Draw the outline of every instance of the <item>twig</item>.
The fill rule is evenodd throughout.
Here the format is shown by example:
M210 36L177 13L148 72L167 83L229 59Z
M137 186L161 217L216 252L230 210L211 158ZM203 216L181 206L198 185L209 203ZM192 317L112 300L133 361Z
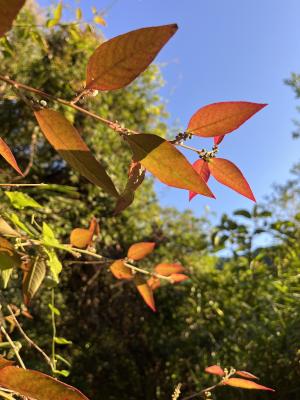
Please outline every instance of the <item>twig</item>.
M15 354L19 362L20 366L24 369L26 369L26 367L19 353L19 352L18 348L17 348L7 332L3 326L1 326L1 330L4 335L9 343Z
M126 262L124 262L124 265L131 269L131 270L142 273L143 274L156 277L163 280L167 280L168 282L172 282L172 279L170 277L162 275L148 271L142 269L134 266Z
M53 371L53 365L49 356L36 344L33 340L29 338L19 323L13 311L9 305L7 305L7 308L16 325L16 326L21 334L27 342L39 352L40 352L46 361L50 366Z

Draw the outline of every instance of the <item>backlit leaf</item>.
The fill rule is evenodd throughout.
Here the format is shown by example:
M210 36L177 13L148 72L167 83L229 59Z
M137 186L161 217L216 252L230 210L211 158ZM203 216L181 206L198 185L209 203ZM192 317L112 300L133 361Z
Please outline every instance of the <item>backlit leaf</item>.
M100 25L104 26L108 25L107 24L104 18L100 15L95 15L93 21L94 19L94 22Z
M3 158L21 175L23 176L23 174L19 167L13 154L9 147L1 137L0 139L0 153ZM1 13L1 0L0 1L0 15ZM0 29L1 31L1 27L0 25ZM0 23L1 25L1 21Z
M135 260L139 260L143 258L152 252L155 246L155 243L153 242L141 242L139 243L138 243L131 245L128 251L127 256L130 259Z
M25 278L23 282L23 293L24 303L28 306L30 302L32 298L33 298L40 287L45 277L46 271L46 265L44 261L39 258L36 258L35 262L32 264L30 270L25 274Z
M179 283L187 280L190 278L187 275L183 274L171 274L170 277L172 283L174 284L175 283Z
M147 283L151 290L154 291L161 286L160 279L154 276L150 276L152 277L147 280Z
M194 169L202 178L205 182L205 183L209 181L208 180L210 176L210 172L208 167L208 163L202 159L198 159L192 165ZM189 195L189 201L190 201L198 194L190 190Z
M246 371L236 371L236 374L245 378L254 379L259 379L259 378L251 373L250 373Z
M219 145L223 140L225 136L223 135L219 136L215 136L214 139L214 143L215 145Z
M50 246L54 245L53 246L59 245L59 241L55 238L54 232L48 224L44 222L43 225L42 232L43 236L43 240L46 246L44 248L45 251L48 256L47 264L49 267L52 274L54 280L57 282L59 281L59 274L61 273L62 269L62 265L56 254L55 250Z
M185 271L185 268L180 264L175 264L161 263L156 266L155 269L154 269L156 273L161 275L168 276L172 274L176 274L181 273Z
M59 381L47 375L37 371L23 369L12 366L8 366L0 369L0 386L18 393L23 396L37 400L88 400L88 398L75 388Z
M146 170L139 162L132 161L129 169L128 176L128 180L126 186L124 190L121 194L116 206L114 213L115 215L121 212L127 208L133 201L135 192L142 183L144 179Z
M14 208L19 209L23 209L27 207L36 208L42 208L42 206L26 193L15 191L8 191L4 193L6 194Z
M118 36L101 44L95 51L89 60L87 68L86 89L108 90L112 90L121 88L129 84L147 68L161 49L179 28L174 24L161 26L144 28L129 32Z
M210 172L218 182L230 188L251 200L256 201L251 189L248 183L242 173L236 165L229 161L221 158L214 158L209 161L208 166Z
M12 25L13 22L20 10L23 6L25 4L25 0L0 0L0 37L4 35L7 31L11 29Z
M219 366L217 365L212 365L214 366L210 366L206 368L205 367L205 372L216 375L220 376L224 376L225 374L224 370Z
M167 185L189 190L210 197L214 197L204 180L199 176L185 157L171 143L156 135L150 134L137 134L135 135L126 136L125 138L132 148L133 154L133 158L138 161L149 171L161 181Z
M225 385L229 385L229 386L247 389L265 390L268 391L274 391L274 389L266 387L249 380L237 378L229 378L222 383Z
M110 269L115 278L120 279L132 279L133 277L132 270L126 266L124 264L124 260L116 260L110 267Z
M35 112L35 115L42 131L47 139L54 148L71 167L75 169L91 182L100 187L113 196L118 198L118 193L112 181L102 166L94 157L76 129L72 125L64 116L56 111L48 109L44 109Z
M82 248L83 249L87 247L91 244L93 237L99 230L98 221L94 218L92 218L89 228L90 229L77 228L73 229L70 236L70 243L74 246L78 248Z
M143 279L140 275L136 275L134 279L137 289L147 305L152 309L152 311L156 312L155 303L152 289L151 288L148 284L148 283L143 280Z
M235 130L261 109L267 105L241 101L236 102L220 102L211 104L199 109L192 117L188 125L187 131L195 135L205 137L213 137L227 134Z

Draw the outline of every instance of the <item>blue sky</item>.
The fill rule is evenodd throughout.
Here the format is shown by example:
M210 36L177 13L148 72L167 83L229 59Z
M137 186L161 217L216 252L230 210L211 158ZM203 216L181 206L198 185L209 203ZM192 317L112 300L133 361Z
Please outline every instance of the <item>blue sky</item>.
M272 184L283 182L288 178L290 168L299 158L300 141L292 140L291 133L294 128L292 119L300 117L296 111L297 102L291 89L284 84L283 80L289 77L291 72L300 72L300 0L294 0L184 0L116 0L106 16L107 26L102 30L107 38L141 27L166 24L176 22L179 26L179 31L158 56L157 61L163 65L162 71L166 84L161 92L167 102L167 106L170 113L170 127L176 123L184 128L192 114L201 106L218 101L243 100L270 104L238 130L227 136L220 148L219 156L230 160L237 164L243 172L251 186L258 201L271 192ZM156 185L157 193L162 204L174 206L181 210L189 207L198 215L202 215L205 205L218 214L238 208L248 208L252 206L251 202L227 188L221 186L212 179L209 183L218 200L212 200L198 196L189 204L186 192L165 186L161 184ZM109 1L84 0L68 2L75 5L79 3L88 18L91 6L96 6L99 11L109 5ZM210 147L211 140L193 139L189 144ZM49 0L39 0L40 5L49 5ZM195 157L188 152L189 160L194 161Z

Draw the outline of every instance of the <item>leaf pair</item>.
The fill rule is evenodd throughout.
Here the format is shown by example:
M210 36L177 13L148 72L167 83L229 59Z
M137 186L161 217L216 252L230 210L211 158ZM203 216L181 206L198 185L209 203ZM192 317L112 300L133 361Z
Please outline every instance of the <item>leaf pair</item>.
M235 374L248 379L234 378L228 377L223 369L218 365L213 365L204 369L206 372L215 375L217 375L224 378L221 384L244 389L252 389L270 391L274 391L274 389L269 388L265 386L258 384L249 379L258 379L258 377L246 371L235 371L235 373L230 375L231 376Z
M185 273L185 269L181 264L159 263L154 269L155 273L159 275L165 276L170 278L170 282L174 284L175 283L179 283L184 281L188 279L187 275L183 274L184 271ZM160 280L157 276L152 276L147 282L150 287L153 291L160 287Z
M0 386L14 392L23 397L39 400L85 400L89 400L85 395L75 388L59 381L47 375L37 371L27 370L13 366L11 362L3 358L0 358Z
M248 183L240 170L236 165L229 161L221 158L212 158L207 161L200 159L196 161L193 165L196 172L202 177L206 183L211 175L220 183L228 187L253 201L256 201L252 191ZM190 191L189 196L189 200L191 200L195 197L197 193Z

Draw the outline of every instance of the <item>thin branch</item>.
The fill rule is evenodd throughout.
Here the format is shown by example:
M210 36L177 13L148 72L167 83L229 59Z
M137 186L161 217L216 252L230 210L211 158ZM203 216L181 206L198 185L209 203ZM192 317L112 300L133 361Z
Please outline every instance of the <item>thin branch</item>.
M134 266L126 262L123 264L129 268L134 271L139 272L146 275L153 276L160 279L165 280L169 281L167 282L172 282L172 279L170 277L162 275L148 271L142 269Z
M18 348L17 348L7 332L3 326L2 325L0 329L6 338L14 352L19 362L20 366L24 369L26 369L26 367L19 353L19 352Z
M7 305L7 308L16 326L21 334L24 338L29 344L29 345L33 347L40 353L41 353L44 358L51 368L53 370L54 368L50 358L32 339L28 337L28 336L23 329L19 323L13 311L9 305Z

